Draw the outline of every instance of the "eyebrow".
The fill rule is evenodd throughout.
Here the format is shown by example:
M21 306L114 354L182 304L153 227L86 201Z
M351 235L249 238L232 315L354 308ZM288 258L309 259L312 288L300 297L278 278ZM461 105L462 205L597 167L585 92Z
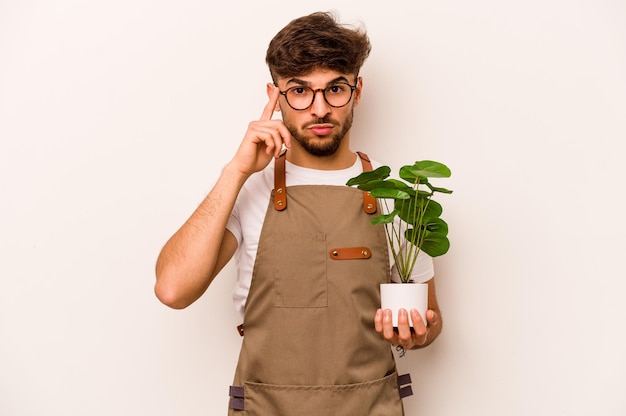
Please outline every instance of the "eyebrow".
M311 83L307 81L297 78L291 78L291 79L287 81L286 85L294 84L306 86L311 86ZM328 82L326 85L332 85L341 82L345 82L349 84L349 82L347 78L343 76L340 76Z

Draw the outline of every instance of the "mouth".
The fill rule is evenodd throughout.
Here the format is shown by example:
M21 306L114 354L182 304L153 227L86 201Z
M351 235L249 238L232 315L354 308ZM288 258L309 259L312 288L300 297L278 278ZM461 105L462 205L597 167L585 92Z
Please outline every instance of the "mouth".
M318 136L325 136L329 134L333 130L334 126L335 125L329 124L314 124L307 127L309 131Z

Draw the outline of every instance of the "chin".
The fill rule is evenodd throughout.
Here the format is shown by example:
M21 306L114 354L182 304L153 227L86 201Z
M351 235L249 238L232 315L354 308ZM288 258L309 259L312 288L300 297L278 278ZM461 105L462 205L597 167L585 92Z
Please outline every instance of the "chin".
M339 143L332 142L326 145L319 146L311 145L306 145L302 147L309 153L316 156L325 157L334 155L337 151L339 147Z

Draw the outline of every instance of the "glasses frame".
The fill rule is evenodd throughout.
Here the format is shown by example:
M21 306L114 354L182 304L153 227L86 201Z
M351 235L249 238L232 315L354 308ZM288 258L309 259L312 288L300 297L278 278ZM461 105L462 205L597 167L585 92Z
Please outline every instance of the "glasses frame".
M293 109L297 111L303 111L309 109L313 105L318 93L321 92L325 102L332 108L340 108L344 107L349 104L352 99L353 94L357 86L349 84L348 82L337 82L324 88L313 89L313 88L306 86L299 85L297 86L291 87L284 91L280 91L280 93L285 99L288 105ZM287 98L287 93L291 90L298 88L307 88L313 92L312 100L310 104L304 108L297 108L292 105ZM343 84L350 87L350 96L346 103L340 106L336 106L331 104L326 97L326 90L333 87L339 84Z

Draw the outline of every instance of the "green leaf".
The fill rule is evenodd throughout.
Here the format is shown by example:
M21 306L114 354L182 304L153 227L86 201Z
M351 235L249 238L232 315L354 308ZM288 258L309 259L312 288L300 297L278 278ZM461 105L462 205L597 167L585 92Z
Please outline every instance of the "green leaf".
M350 179L347 183L348 186L358 185L369 182L375 180L381 180L389 177L391 171L390 167L386 166L382 166L374 170L363 172L359 175L355 177Z
M440 217L443 211L442 205L437 202L437 201L430 199L428 205L425 210L424 215L426 217L434 218L439 217Z
M430 232L441 233L439 234L447 235L448 231L448 225L443 219L439 218L425 218L423 223L423 227Z
M446 235L438 233L430 233L428 231L421 247L422 252L423 251L432 257L437 257L445 254L449 249L450 243Z
M393 188L395 187L393 183L390 183L386 181L377 179L364 183L358 185L357 188L364 191L369 191L376 188Z
M437 187L432 186L430 183L426 183L426 184L431 191L434 192L438 192L447 194L451 194L453 191L445 188Z
M395 210L388 214L382 214L374 218L370 221L373 225L386 224L392 223L394 219L397 215L397 210L396 212Z
M448 226L446 222L439 218L426 218L420 228L423 236L429 236L436 235L442 237L446 237L448 233ZM417 243L417 238L421 236L415 234L418 228L414 227L405 230L405 236L408 241Z
M389 188L378 188L370 190L370 194L376 198L388 198L404 200L410 198L410 196L407 192Z
M400 178L412 184L423 183L427 181L426 177L415 175L413 170L413 166L407 165L400 168L399 173Z
M451 245L446 234L437 232L424 231L423 241L419 249L432 257L440 256L446 253ZM415 233L414 229L409 229L405 231L405 238L409 241L413 241L414 238L418 238L413 234Z
M420 197L413 196L409 199L400 200L396 200L393 208L399 211L399 217L408 224L415 225L423 218L436 218L442 215L443 209L439 203L431 199Z
M422 161L417 161L413 166L403 166L400 170L400 177L412 183L415 183L417 179L436 178L446 178L451 176L451 171L447 166L439 162L427 160ZM419 182L424 183L424 180Z
M413 173L420 176L438 178L446 178L451 176L451 170L445 165L439 162L427 160L422 161L417 161L413 166Z
M414 193L414 192L413 188L404 182L399 180L390 178L385 181L385 183L392 184L394 185L395 189L402 190L408 193Z

